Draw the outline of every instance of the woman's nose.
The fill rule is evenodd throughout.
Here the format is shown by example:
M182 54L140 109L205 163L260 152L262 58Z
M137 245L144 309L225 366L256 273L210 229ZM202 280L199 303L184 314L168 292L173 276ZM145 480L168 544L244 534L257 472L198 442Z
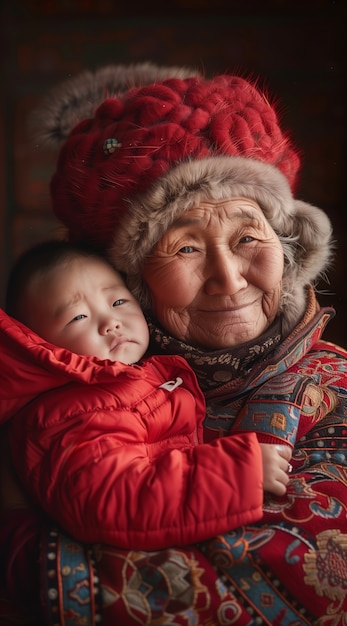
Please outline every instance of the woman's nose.
M207 268L205 284L205 292L209 295L232 295L236 293L247 286L248 282L245 276L245 271L244 262L230 251L211 255L207 260Z

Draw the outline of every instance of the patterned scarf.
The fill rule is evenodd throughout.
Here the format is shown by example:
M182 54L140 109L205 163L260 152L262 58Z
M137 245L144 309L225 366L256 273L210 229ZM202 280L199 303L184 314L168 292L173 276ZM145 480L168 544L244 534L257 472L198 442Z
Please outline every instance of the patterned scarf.
M217 388L230 381L241 377L249 372L256 363L265 359L282 340L281 319L277 318L263 334L253 340L230 349L223 349L212 351L192 346L176 339L165 332L154 318L148 317L147 321L150 329L150 343L149 350L151 354L173 354L182 356L187 360L196 374L201 388L205 392Z
M306 309L302 317L287 336L283 335L281 317L277 317L268 329L261 335L252 341L231 348L212 351L197 348L176 339L168 334L153 317L147 317L150 331L150 340L149 353L158 355L163 354L175 354L184 357L188 362L196 374L199 384L205 395L206 399L215 397L216 389L220 398L225 394L229 399L232 394L243 390L245 383L250 381L251 373L262 370L266 362L282 358L295 343L299 342L311 332L316 332L315 342L318 340L330 318L334 316L334 310L330 308L320 308L312 286L307 286L307 294ZM314 331L318 323L317 332Z

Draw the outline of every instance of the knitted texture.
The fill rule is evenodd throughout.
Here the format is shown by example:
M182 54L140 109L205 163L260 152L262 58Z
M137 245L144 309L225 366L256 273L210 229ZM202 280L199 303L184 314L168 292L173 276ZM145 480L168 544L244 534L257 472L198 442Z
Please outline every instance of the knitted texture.
M71 132L60 153L56 172L51 182L52 201L55 214L67 226L71 239L83 239L107 249L117 238L117 231L134 198L138 198L176 165L219 155L234 157L239 156L273 165L283 173L292 190L295 186L299 163L299 158L289 139L280 129L275 109L255 85L238 76L221 75L209 80L198 77L184 79L174 78L131 89L122 96L108 98L96 109L94 117L82 121Z

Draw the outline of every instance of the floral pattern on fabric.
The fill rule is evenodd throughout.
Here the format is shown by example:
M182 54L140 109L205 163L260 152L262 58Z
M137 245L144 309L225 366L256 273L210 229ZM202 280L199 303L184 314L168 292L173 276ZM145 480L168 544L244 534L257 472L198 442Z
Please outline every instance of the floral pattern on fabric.
M121 550L106 546L93 546L93 563L89 570L90 589L95 588L101 592L101 608L94 605L94 594L90 595L89 616L78 622L86 626L120 624L124 626L231 626L347 626L347 351L319 339L330 315L325 309L319 313L311 298L306 316L289 337L269 350L249 372L232 381L210 389L206 394L208 398L207 432L210 437L225 436L225 431L243 430L243 418L254 422L255 406L247 407L247 402L258 395L259 405L256 410L266 415L275 402L277 427L289 412L290 404L296 406L298 423L292 460L293 469L286 494L282 497L265 496L262 521L257 524L241 527L197 545L150 552ZM61 549L57 554L57 567L61 583L59 598L61 609L66 611L64 586L69 585L69 576L61 576L64 559ZM296 384L290 386L280 385L289 375ZM45 544L42 543L42 562L47 564ZM274 433L271 429L261 431L271 439ZM204 363L204 377L208 379L208 368ZM213 359L211 376L217 372ZM275 399L269 391L273 382ZM86 549L84 558L88 561L90 551ZM52 618L48 626L56 626ZM172 347L168 341L167 352Z

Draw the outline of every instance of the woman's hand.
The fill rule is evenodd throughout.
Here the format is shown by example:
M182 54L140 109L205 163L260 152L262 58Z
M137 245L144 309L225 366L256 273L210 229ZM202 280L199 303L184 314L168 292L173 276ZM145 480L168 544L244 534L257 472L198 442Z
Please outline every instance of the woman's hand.
M263 485L264 491L268 492L274 495L280 496L285 494L287 485L289 480L289 474L291 470L290 460L292 455L292 449L287 445L279 445L263 443L260 443L262 453L263 467Z

